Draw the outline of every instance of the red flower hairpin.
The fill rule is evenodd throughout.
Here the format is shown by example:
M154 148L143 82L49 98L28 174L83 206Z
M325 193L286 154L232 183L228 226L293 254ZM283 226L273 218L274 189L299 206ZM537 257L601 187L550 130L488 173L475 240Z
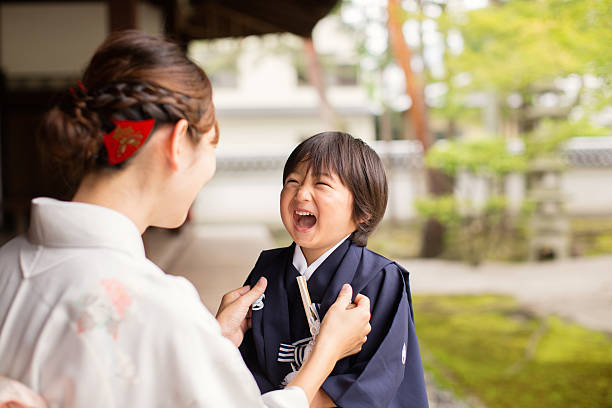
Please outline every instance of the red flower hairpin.
M87 89L84 85L79 79L77 82L77 84L83 94L85 94L87 93ZM72 85L69 89L70 92L74 98L77 98L77 96L74 85L73 87Z
M81 90L85 93L87 92L87 90L83 83L79 80L77 80L77 84Z
M123 162L133 155L142 145L146 140L150 134L154 126L155 120L153 119L137 121L125 120L112 120L116 127L110 132L105 134L103 139L108 155L109 163L113 165Z

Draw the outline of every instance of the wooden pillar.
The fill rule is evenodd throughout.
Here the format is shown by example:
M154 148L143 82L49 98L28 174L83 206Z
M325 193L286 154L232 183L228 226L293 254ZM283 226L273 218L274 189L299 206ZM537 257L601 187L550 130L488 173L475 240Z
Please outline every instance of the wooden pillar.
M109 16L109 28L110 32L128 29L133 29L137 28L137 12L138 0L107 0Z
M177 0L165 0L162 4L162 8L164 16L164 29L166 36L167 36L176 40L177 39L178 25L178 17L179 19Z
M3 7L0 3L0 67L4 66L3 65L3 54L1 45L2 43L2 7Z

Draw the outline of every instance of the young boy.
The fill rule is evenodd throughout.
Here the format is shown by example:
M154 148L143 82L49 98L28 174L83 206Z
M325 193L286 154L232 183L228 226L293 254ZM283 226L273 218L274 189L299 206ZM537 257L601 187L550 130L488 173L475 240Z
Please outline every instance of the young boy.
M376 153L362 141L342 132L325 132L311 137L296 147L285 164L280 202L281 219L295 243L287 247L262 252L253 270L247 279L247 284L254 285L261 276L267 277L268 283L264 298L253 305L252 328L246 334L240 350L246 363L255 377L262 392L277 389L287 383L307 357L312 342L316 340L317 326L336 297L344 283L351 283L354 297L360 292L370 298L372 329L360 353L340 360L319 391L312 406L373 407L428 407L422 368L414 325L407 271L397 264L365 248L368 237L382 218L387 204L387 182L382 162ZM300 275L306 279L314 320L308 322L297 279Z

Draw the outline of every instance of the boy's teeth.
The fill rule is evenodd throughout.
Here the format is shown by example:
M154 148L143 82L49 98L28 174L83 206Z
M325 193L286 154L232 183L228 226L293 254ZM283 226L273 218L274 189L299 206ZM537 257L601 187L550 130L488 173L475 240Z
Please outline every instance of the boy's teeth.
M296 211L296 214L301 216L308 215L313 215L312 213L300 211Z

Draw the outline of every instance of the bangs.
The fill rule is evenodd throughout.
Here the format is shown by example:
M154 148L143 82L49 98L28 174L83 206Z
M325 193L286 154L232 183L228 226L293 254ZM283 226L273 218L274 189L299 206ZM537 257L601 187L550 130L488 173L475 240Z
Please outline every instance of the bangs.
M317 177L321 175L335 173L345 185L347 180L346 168L345 163L349 163L347 140L343 137L341 132L326 132L311 137L298 145L288 158L283 171L283 184L289 175L301 164L306 164L306 173L311 170L313 175Z

